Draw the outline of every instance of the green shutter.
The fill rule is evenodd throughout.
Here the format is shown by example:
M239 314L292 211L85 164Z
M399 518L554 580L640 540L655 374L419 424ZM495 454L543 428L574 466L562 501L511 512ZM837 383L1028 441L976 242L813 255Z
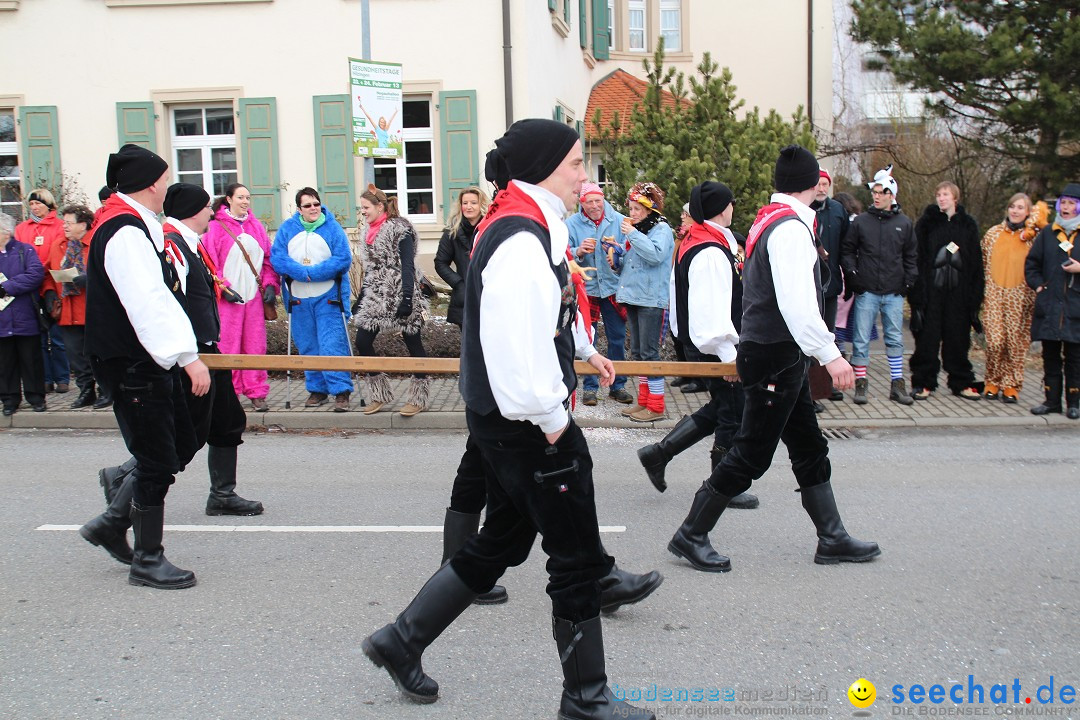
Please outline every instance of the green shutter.
M136 102L124 103L116 103L118 135L119 146L130 143L156 152L156 134L154 106L153 102Z
M442 167L442 196L443 218L447 217L459 190L479 183L479 151L477 127L477 98L475 90L452 91L439 92L441 161Z
M244 98L239 100L240 141L242 154L242 174L240 179L251 192L253 212L271 229L276 229L280 223L282 214L280 191L280 173L278 155L276 113L276 98Z
M314 96L313 102L317 179L317 188L324 204L346 227L356 227L355 175L352 148L352 131L351 98L349 94Z
M564 122L564 114L562 106L557 104L553 111L553 119L558 122Z
M572 0L563 0L564 4L563 9L564 20L569 27L571 24L571 6Z
M588 0L579 0L579 37L580 47L583 49L587 48L588 43L587 32L587 6Z
M19 134L23 164L25 169L24 176L28 190L40 187L46 187L59 197L62 184L62 179L57 112L56 106L21 106L19 110Z
M606 0L591 0L592 6L593 48L593 57L599 60L605 60L609 58L610 39L608 35L608 20L607 13L608 9Z
M557 7L557 0L548 0L548 9L553 12L556 11Z
M585 134L585 122L578 120L580 121L576 121L575 126L576 131L579 136L584 151L586 141Z

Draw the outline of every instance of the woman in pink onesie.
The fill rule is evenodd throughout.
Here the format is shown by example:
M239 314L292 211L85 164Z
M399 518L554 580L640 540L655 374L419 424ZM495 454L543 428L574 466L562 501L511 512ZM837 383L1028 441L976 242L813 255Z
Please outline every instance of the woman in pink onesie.
M221 278L244 299L242 304L218 300L221 328L220 352L227 354L266 354L266 334L263 304L275 301L281 283L270 262L271 243L264 226L250 211L252 195L244 185L234 183L226 187L224 196L216 200L213 206L214 216L203 239L203 243ZM236 392L249 398L255 411L266 411L269 388L266 370L233 370L232 377Z

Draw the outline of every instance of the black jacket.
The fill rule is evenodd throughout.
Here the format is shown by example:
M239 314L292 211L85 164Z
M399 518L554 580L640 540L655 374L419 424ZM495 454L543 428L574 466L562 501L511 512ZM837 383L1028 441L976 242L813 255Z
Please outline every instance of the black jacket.
M1080 342L1080 276L1065 272L1061 266L1068 256L1059 244L1066 239L1065 231L1055 225L1048 225L1042 229L1036 237L1025 261L1025 280L1032 289L1046 288L1036 295L1031 334L1033 340L1065 341L1075 343ZM1073 258L1080 259L1080 248L1074 245L1080 241L1080 229L1067 238L1074 246L1070 253Z
M436 273L453 289L447 314L447 321L460 327L463 319L464 297L464 284L470 260L475 230L463 217L458 231L452 235L449 229L444 230L440 239L434 262Z
M918 279L908 299L913 308L924 308L933 303L962 301L969 317L976 317L982 305L985 284L978 225L974 219L959 205L951 219L935 204L928 206L914 227L917 246ZM946 248L954 242L958 249L951 253Z
M824 288L824 297L829 298L838 296L843 290L843 281L841 275L841 248L842 242L848 231L850 222L847 212L839 202L827 197L822 203L814 202L810 205L816 211L818 241L828 255L827 266L829 272L822 272L823 282L827 282Z
M917 277L917 256L916 243L911 222L900 210L897 204L892 209L885 211L873 208L857 216L851 223L847 234L842 243L841 263L848 288L855 293L869 292L882 295L897 294L904 295L915 284Z

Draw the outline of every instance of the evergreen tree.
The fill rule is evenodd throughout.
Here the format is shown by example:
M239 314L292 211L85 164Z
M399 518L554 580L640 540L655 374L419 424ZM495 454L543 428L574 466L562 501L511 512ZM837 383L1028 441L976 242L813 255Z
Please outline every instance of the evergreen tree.
M852 0L854 38L869 44L881 57L881 64L902 84L930 94L927 106L949 120L953 130L979 142L983 147L1019 161L1025 168L1027 191L1035 197L1059 189L1062 182L1080 177L1080 154L1076 153L1080 120L1080 11L1075 2L1049 2L1045 0Z
M607 127L602 126L599 111L592 119L605 155L604 166L612 189L607 196L618 206L635 181L652 180L667 193L664 212L673 228L678 226L682 205L688 201L692 187L706 180L718 180L729 186L737 199L733 228L745 234L759 207L769 201L776 159L782 147L795 142L815 151L812 129L800 106L789 122L772 109L762 118L757 107L739 117L745 102L739 98L729 70L720 68L707 51L688 83L685 75L663 65L664 55L662 37L652 61L643 60L649 86L642 101L632 110L629 127L622 130L618 112Z

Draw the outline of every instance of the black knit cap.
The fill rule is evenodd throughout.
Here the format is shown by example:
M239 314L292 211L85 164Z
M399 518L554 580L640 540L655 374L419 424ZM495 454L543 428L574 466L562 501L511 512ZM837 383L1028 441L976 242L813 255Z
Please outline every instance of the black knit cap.
M693 220L699 224L720 214L735 200L732 191L723 183L712 181L707 181L692 188L689 203L689 213Z
M109 197L113 195L115 191L111 188L106 185L99 190L98 195L99 201L103 204Z
M159 156L147 149L133 144L126 144L116 153L110 154L106 172L106 185L123 193L137 192L153 185L168 169L168 164Z
M531 118L514 122L503 136L495 141L496 148L487 154L484 175L501 189L505 188L510 180L518 180L531 184L537 184L550 176L580 139L577 133L567 125L552 120Z
M816 186L820 177L820 170L819 165L814 155L804 148L798 145L788 145L781 150L776 163L774 178L774 185L777 191L782 193L801 192Z
M209 205L210 196L202 187L187 183L177 183L170 186L167 191L163 206L164 212L167 216L180 220L192 218Z

